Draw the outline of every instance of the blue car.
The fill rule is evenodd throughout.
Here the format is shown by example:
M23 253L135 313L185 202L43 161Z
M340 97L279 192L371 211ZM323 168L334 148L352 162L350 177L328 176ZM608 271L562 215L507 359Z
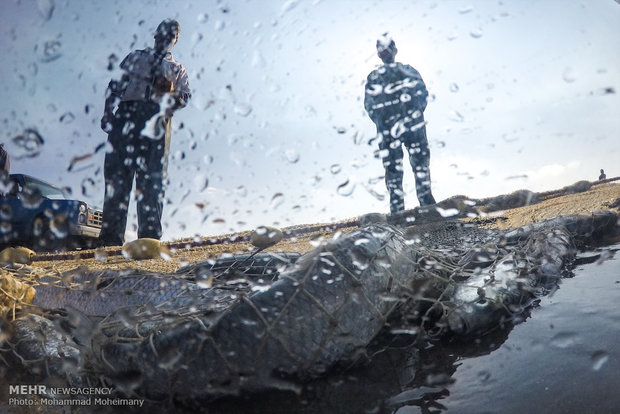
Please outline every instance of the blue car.
M39 179L23 174L12 174L7 177L0 178L0 247L15 245L31 246L35 251L54 251L87 247L93 247L101 229L102 211L88 206L85 202L70 199L66 191Z

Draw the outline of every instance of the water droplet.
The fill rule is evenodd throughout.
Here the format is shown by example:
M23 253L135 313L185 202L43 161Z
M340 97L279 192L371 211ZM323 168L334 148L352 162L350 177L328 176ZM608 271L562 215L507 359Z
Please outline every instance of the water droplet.
M62 56L61 50L62 44L59 40L53 39L55 40L49 40L44 42L39 48L40 49L39 54L39 60L43 63L48 63L54 61Z
M49 227L51 231L57 239L62 239L67 237L69 229L69 224L66 216L62 215L55 215L50 221Z
M340 165L338 164L332 164L330 168L330 172L335 175L340 173L342 169Z
M108 63L107 70L109 71L113 71L116 63L117 63L119 59L117 55L113 54L110 54L108 57Z
M368 185L364 185L364 187L368 193L376 199L380 201L382 201L385 199L385 195L378 192Z
M33 157L38 156L41 150L41 146L45 143L43 139L36 129L26 129L23 133L13 138L12 137L12 141L20 150L16 155L15 159L19 159L23 157Z
M491 377L491 373L488 371L485 370L478 372L477 377L478 375L478 377L482 383L487 382Z
M441 386L453 383L457 380L445 373L441 373L439 374L429 374L426 379L426 385L432 387Z
M36 63L34 62L30 62L27 67L31 76L36 76L38 72L38 67Z
M161 348L157 350L158 360L158 366L164 370L168 370L172 369L177 365L178 361L182 358L183 354L179 348L175 345L172 345L162 350Z
M572 83L576 80L573 69L569 67L565 69L562 76L563 76L563 80L568 83Z
M551 344L556 347L561 348L567 348L577 343L577 339L578 337L577 333L571 332L561 332L554 336L551 340Z
M463 7L459 9L459 13L461 14L465 14L469 13L474 10L473 6L472 5L468 5L468 6Z
M97 248L94 253L94 257L97 261L102 262L106 262L108 257L108 255L106 251L102 248Z
M451 83L449 87L451 92L453 92L454 93L459 91L459 86L455 83Z
M196 283L199 287L203 289L207 289L212 287L213 280L213 276L211 271L207 269L201 269L196 277Z
M283 14L293 9L299 4L299 0L291 0L284 2L281 8L281 14Z
M293 164L298 162L300 158L300 154L294 149L286 149L284 153L286 158L289 163Z
M11 222L7 221L4 221L0 222L0 233L5 234L7 234L11 232L12 230L12 226Z
M450 113L449 119L455 122L464 122L464 117L459 112L455 110L451 110Z
M215 26L214 27L216 31L222 31L225 27L225 22L220 20L219 20L215 22Z
M593 362L592 369L595 371L599 371L603 366L609 359L609 356L607 352L603 351L597 351L591 356L592 364Z
M72 123L75 119L75 117L73 113L71 112L67 112L60 116L59 121L64 124L68 124Z
M247 103L236 103L233 109L236 114L243 117L247 117L252 111L253 109L251 105Z
M207 13L200 13L197 18L199 23L205 23L207 22L209 17Z
M355 183L350 183L352 182L348 179L347 179L337 187L337 193L342 196L348 196L352 195L355 189L356 185Z
M238 186L235 190L236 194L242 197L246 197L248 193L247 189L245 186L241 185L242 186Z
M52 16L54 9L54 2L51 0L37 0L37 8L40 16L46 21L50 20Z
M312 239L308 242L314 247L318 247L322 244L325 239L323 236L318 236L320 237Z
M114 378L112 384L121 392L125 394L130 395L134 394L134 390L138 388L142 384L143 378L141 373L137 371L132 371L128 372L124 372L122 378L121 376Z
M201 42L203 38L204 37L202 34L202 33L197 32L192 35L192 42L194 46Z
M283 193L278 193L274 194L270 202L270 207L273 209L275 209L279 207L284 201L284 197Z
M41 193L38 189L30 186L26 186L21 192L20 194L23 206L27 208L34 209L38 208L43 200Z
M473 30L470 32L470 36L473 38L477 39L482 37L483 35L482 29L480 28Z
M12 216L12 207L7 203L5 204L1 204L0 207L0 219L5 220L11 220ZM5 193L7 191L0 191L1 193Z
M265 66L266 62L263 56L260 52L255 50L253 53L252 61L251 62L251 66L257 68L261 68Z
M96 192L96 187L94 179L90 178L91 177L87 177L82 180L81 185L81 189L82 195L88 197L92 195Z
M416 336L420 333L419 328L412 327L410 328L395 328L390 330L389 332L394 335L399 335Z
M199 192L205 191L208 187L209 183L209 179L207 178L205 174L199 173L193 179L193 181L194 189Z
M459 210L455 208L443 209L439 207L435 207L436 211L443 217L445 218L447 217L451 217L459 214Z
M13 330L13 326L8 320L4 318L0 318L0 344L2 344L5 340L9 339L12 335Z

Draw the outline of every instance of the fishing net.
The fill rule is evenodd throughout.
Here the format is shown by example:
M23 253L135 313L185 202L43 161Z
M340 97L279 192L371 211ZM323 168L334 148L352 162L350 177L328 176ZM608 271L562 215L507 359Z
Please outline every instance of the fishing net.
M510 232L482 229L475 225L455 221L421 225L402 230L384 223L372 223L328 241L306 254L281 254L229 255L184 267L171 274L138 271L91 271L80 269L65 273L36 272L27 267L5 267L2 274L3 311L1 356L3 368L23 377L59 381L75 386L110 385L122 396L137 396L154 400L201 401L223 396L274 389L299 390L299 384L336 368L350 367L372 358L377 349L377 337L406 337L418 345L455 336L479 335L517 321L534 300L550 291L571 265L576 243L617 229L617 217L612 212L588 217L575 216L545 222ZM5 294L7 283L11 284L13 294Z

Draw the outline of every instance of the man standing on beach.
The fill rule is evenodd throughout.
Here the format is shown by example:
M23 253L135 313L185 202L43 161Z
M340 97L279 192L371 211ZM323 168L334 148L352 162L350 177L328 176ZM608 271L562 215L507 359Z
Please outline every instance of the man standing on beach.
M175 110L185 107L191 95L186 70L182 65L174 60L170 51L177 42L181 27L176 20L166 19L159 24L154 35L154 47L132 52L120 64L123 74L120 81L112 80L109 85L101 127L107 134L112 150L106 154L104 167L105 191L102 228L99 238L100 244L106 246L123 244L131 189L135 175L138 215L138 237L160 239L162 234L161 220L164 196L164 178L166 171L171 129L171 119Z
M430 185L430 157L423 113L426 107L428 94L426 87L418 71L412 67L395 61L397 50L394 41L385 33L376 43L378 55L384 64L368 75L365 87L365 108L377 128L377 132L380 138L379 144L380 154L385 170L385 182L390 195L390 212L394 213L404 210L404 195L402 187L403 173L403 155L402 144L406 147L415 178L417 197L421 206L435 204Z

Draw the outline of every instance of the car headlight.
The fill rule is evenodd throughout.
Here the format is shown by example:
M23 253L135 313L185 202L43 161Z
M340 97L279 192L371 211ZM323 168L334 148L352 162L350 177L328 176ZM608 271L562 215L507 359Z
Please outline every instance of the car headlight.
M79 212L81 213L85 213L87 210L87 206L84 204L80 204L79 207Z

